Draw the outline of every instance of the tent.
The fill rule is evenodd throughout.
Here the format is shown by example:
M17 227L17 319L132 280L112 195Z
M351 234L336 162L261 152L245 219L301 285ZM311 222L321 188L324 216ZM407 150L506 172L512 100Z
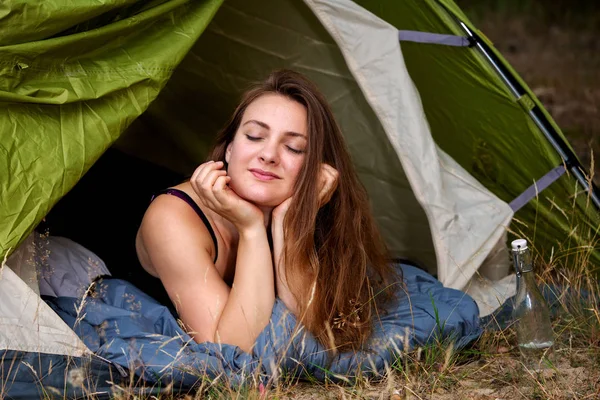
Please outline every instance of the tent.
M42 301L36 291L36 268L26 254L37 247L26 240L40 223L61 207L67 217L76 203L89 215L118 215L125 200L148 194L136 190L141 175L155 185L189 173L204 159L213 134L220 128L248 83L264 78L273 68L293 68L311 77L326 94L341 125L360 176L369 193L376 218L393 256L415 261L449 287L467 291L477 300L483 313L489 313L511 295L512 281L506 240L516 234L530 238L540 253L553 255L570 248L582 249L591 263L597 265L600 255L593 242L598 228L598 194L560 130L524 82L451 0L407 0L400 2L369 0L242 1L134 0L95 2L8 0L0 9L0 176L0 258L7 260L0 282L0 349L6 349L4 359L19 352L77 359L89 352L70 328ZM107 167L102 177L108 185L69 204L68 199L102 161ZM88 244L110 267L115 263L102 255L102 249L124 246L118 232L130 232L113 219L111 236ZM107 211L101 202L87 208L95 193L122 200ZM74 216L83 235L98 228L80 215ZM140 166L147 166L163 178L152 181ZM139 160L138 164L118 164L122 160Z

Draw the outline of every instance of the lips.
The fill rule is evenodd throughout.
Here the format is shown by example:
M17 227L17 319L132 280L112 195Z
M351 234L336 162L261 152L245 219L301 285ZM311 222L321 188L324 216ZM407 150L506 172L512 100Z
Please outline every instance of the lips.
M249 171L258 179L264 181L268 181L277 179L281 179L278 175L268 171L266 171L259 169L250 169Z

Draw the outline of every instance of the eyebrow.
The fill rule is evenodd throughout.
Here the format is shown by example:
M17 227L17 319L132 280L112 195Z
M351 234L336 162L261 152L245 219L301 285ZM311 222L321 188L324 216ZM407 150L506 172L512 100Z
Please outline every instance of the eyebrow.
M250 123L253 123L265 129L270 130L270 126L267 124L261 121L255 120L252 119L245 122L242 126L244 126ZM287 136L297 137L301 137L302 138L307 139L306 135L296 132L290 131L286 131L284 134Z

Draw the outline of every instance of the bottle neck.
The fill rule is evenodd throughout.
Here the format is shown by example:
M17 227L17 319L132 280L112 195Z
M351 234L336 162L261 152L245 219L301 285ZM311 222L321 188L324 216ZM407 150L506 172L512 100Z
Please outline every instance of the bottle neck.
M517 274L517 280L523 282L535 282L535 275L532 270L528 270L530 271L524 271L519 274Z
M531 256L528 248L521 250L513 251L513 260L515 271L518 276L532 272L533 268L531 260Z
M537 285L535 279L535 274L530 270L521 273L517 273L516 286L516 295L517 299L522 298L530 293L537 290Z

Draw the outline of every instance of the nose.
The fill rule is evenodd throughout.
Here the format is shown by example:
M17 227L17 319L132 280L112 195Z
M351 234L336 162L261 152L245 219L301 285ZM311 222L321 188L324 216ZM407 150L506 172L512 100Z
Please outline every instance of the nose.
M279 158L277 144L275 141L267 141L261 150L259 157L262 162L269 164L278 164Z

